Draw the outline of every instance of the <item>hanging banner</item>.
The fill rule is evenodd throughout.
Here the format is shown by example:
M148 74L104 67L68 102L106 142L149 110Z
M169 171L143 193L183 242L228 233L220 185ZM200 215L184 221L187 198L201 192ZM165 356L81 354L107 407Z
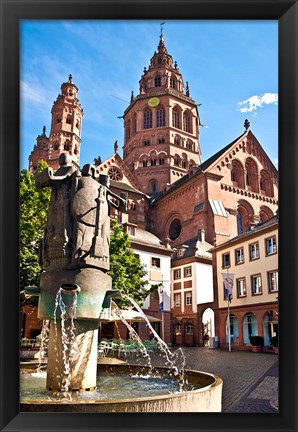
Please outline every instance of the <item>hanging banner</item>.
M223 280L225 292L226 298L230 303L232 298L232 293L234 282L234 274L226 273L222 273Z

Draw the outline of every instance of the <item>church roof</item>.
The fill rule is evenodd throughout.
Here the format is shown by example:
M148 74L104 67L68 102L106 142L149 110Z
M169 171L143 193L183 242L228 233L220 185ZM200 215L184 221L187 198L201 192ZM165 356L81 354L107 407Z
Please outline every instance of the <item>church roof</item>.
M126 183L120 181L110 180L110 186L114 187L115 188L120 189L124 191L132 192L143 196L148 196L146 194L138 190L131 186Z

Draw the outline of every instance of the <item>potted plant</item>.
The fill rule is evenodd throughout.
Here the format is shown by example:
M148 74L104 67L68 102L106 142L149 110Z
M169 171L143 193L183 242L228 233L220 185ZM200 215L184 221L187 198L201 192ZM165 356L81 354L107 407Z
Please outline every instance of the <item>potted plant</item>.
M264 338L261 336L250 336L249 338L252 346L252 352L261 352L264 344Z
M271 343L274 349L274 351L277 355L279 351L278 344L278 340L277 336L273 336L271 340Z

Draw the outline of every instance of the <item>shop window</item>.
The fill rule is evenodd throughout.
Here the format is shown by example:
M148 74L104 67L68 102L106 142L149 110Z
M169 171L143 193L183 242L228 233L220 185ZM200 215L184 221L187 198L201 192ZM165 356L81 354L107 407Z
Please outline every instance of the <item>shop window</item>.
M186 326L186 334L189 335L193 335L193 324L191 323L187 323Z
M253 313L249 313L244 317L243 324L243 336L244 344L250 344L250 339L249 341L250 336L256 336L258 335L257 326L257 321L255 316Z
M236 343L238 338L238 323L236 315L230 314L230 339L231 343ZM228 337L229 333L229 323L228 318L227 316L226 323L226 342L228 345L229 341Z
M175 334L178 335L182 333L182 328L181 324L176 324L175 327Z

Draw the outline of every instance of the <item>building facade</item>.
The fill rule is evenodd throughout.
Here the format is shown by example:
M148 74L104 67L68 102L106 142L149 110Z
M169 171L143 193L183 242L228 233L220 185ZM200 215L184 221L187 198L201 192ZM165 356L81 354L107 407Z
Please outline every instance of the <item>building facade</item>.
M226 348L228 344L229 325L228 314L228 299L224 288L223 277L228 277L232 282L232 298L229 306L230 320L230 335L232 349L251 350L250 336L262 336L264 340L264 350L272 350L271 340L273 336L278 336L278 221L276 216L260 224L250 231L242 234L212 249L214 273L215 311L218 326L216 329L219 340L220 346Z
M139 94L131 97L130 103L123 114L124 126L123 158L118 151L118 141L114 145L114 153L104 161L98 160L96 164L96 174L108 174L112 190L119 195L122 191L128 194L128 212L125 216L115 211L110 215L128 226L134 226L155 236L166 251L173 250L171 263L172 267L169 277L171 304L167 313L171 310L170 337L174 344L208 346L210 338L217 336L219 321L219 311L223 305L217 306L217 289L214 283L214 274L217 265L208 250L229 244L234 239L251 232L261 223L271 220L276 215L278 207L278 172L253 133L247 119L240 135L205 161L201 160L199 107L190 95L189 83L185 83L177 64L167 50L162 34L158 46L152 57L148 68L144 68L139 84ZM61 85L61 92L53 106L51 131L48 138L44 132L37 139L37 143L29 159L32 173L40 159L44 159L55 169L59 155L63 152L68 152L73 156L75 165L79 163L83 111L77 98L78 88L73 84L71 75L69 81ZM155 305L151 298L145 309L153 315ZM147 252L147 245L144 250L144 260ZM256 297L256 304L263 297ZM223 333L219 336L223 344ZM247 344L239 342L239 347ZM242 337L239 329L239 341Z

